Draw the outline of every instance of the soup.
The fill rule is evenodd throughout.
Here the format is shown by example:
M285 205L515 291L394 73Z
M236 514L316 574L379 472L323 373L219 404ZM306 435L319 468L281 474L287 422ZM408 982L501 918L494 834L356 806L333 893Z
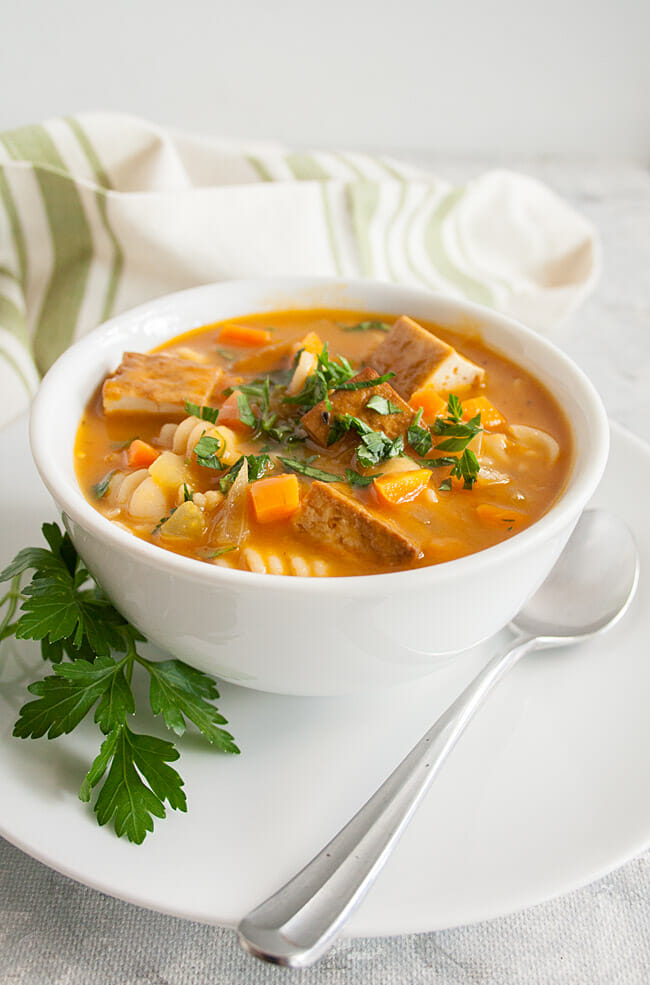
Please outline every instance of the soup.
M371 574L435 564L485 549L518 533L545 513L563 489L572 457L570 429L559 406L538 380L474 336L459 336L438 326L401 317L342 310L308 310L257 314L195 329L146 354L126 353L120 366L99 388L82 417L76 438L75 463L80 487L93 506L109 519L155 545L211 564L273 574L323 576Z

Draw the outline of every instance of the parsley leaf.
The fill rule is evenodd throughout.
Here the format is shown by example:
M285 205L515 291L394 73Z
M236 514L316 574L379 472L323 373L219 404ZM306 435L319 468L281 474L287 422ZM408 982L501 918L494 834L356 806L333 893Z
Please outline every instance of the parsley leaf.
M194 447L194 451L198 464L204 467L217 470L221 470L225 467L219 458L219 454L225 449L225 440L204 434L203 434Z
M383 432L371 432L361 436L361 441L357 449L357 459L362 466L368 467L402 454L404 450L403 436L399 435L393 440L389 439Z
M307 463L294 459L279 457L279 461L287 468L292 471L305 476L325 482L339 482L344 481L342 476L326 472L312 466Z
M164 818L166 814L164 802L168 802L171 808L186 812L187 806L181 777L168 763L179 759L179 753L171 743L152 736L136 734L125 723L112 730L102 744L100 751L87 774L79 794L81 801L89 801L93 787L97 785L108 771L94 808L99 825L103 825L113 819L116 835L126 834L129 840L137 844L141 844L148 832L153 830L153 817Z
M377 320L367 320L351 325L341 325L342 331L351 332L380 331L385 333L389 332L391 326L384 322Z
M419 456L425 456L430 450L432 446L432 438L429 428L423 428L420 423L423 415L423 409L419 408L411 424L407 430L407 439L409 444L416 452Z
M227 752L239 752L231 734L220 727L226 720L209 701L220 697L214 681L203 673L173 659L161 662L155 662L139 658L150 674L150 704L154 715L161 714L167 727L180 736L186 731L186 719L194 723L210 742Z
M333 389L347 391L352 391L374 387L395 377L395 373L391 371L380 376L367 380L359 380L350 382L346 382L336 385Z
M371 476L363 476L356 471L346 467L346 481L352 486L360 487L362 488L371 485L375 478L377 478L383 473L378 473Z
M189 401L185 401L185 409L187 414L209 422L214 424L217 420L219 412L217 408L206 406L201 406Z
M463 412L461 402L455 394L449 394L446 418L437 417L433 426L434 433L444 439L435 446L437 451L461 452L462 454L451 459L447 458L436 459L439 464L451 464L452 468L448 478L439 487L444 490L451 490L451 477L456 477L463 480L463 488L472 489L480 470L480 464L474 452L467 447L474 437L482 431L480 412L466 422L462 421Z
M93 487L93 493L98 498L103 498L109 488L110 482L116 470L112 470L104 476L104 478Z
M389 400L377 394L371 397L365 405L367 409L370 409L383 416L388 415L401 414L402 412L401 408Z
M283 403L292 404L309 409L324 400L328 409L332 409L328 394L329 389L337 389L354 375L355 371L347 360L341 356L336 359L330 359L328 347L326 343L319 355L316 370L308 376L302 390L296 395L283 397Z

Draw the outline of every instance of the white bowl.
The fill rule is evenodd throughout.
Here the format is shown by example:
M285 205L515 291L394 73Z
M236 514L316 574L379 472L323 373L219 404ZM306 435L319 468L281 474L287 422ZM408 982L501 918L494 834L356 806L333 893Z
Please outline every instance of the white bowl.
M46 375L32 408L31 445L37 468L60 510L78 552L121 612L151 640L172 654L222 679L260 690L309 695L349 693L386 686L428 674L440 664L440 656L466 649L502 628L546 577L600 479L607 460L609 433L605 411L592 384L568 358L547 341L509 318L476 305L435 296L428 291L365 281L347 282L317 279L290 278L219 283L166 296L114 318L67 350ZM76 429L85 405L102 379L118 365L125 350L145 351L191 328L247 313L309 307L344 308L410 315L461 331L479 329L487 344L528 370L547 387L563 407L571 425L575 450L569 478L560 498L541 519L511 539L473 555L437 565L400 572L349 577L307 578L261 574L218 567L174 554L135 537L106 519L83 497L75 477L73 451Z

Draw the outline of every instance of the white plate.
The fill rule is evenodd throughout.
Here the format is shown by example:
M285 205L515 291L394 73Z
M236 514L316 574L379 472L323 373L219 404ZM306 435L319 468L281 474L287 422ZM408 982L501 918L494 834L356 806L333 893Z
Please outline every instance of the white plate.
M375 886L348 926L351 935L382 935L432 930L490 918L539 902L590 881L644 850L650 839L650 582L643 576L650 559L650 520L647 507L650 482L650 447L614 427L610 462L595 501L625 517L638 537L644 565L638 596L625 620L606 637L575 650L529 657L506 679L462 739ZM27 853L81 882L128 901L183 917L229 926L284 882L326 842L361 804L502 641L502 637L447 664L428 679L366 698L287 698L224 685L220 704L244 753L239 758L217 755L192 736L183 740L179 768L186 781L189 814L170 813L141 847L133 846L96 825L92 812L76 799L77 789L99 743L96 728L87 722L74 733L51 742L13 739L10 730L26 694L24 684L44 669L33 643L5 643L0 664L0 833ZM54 513L30 460L24 419L0 435L4 479L0 491L0 567L22 546L40 543L39 523ZM282 641L264 641L270 653Z

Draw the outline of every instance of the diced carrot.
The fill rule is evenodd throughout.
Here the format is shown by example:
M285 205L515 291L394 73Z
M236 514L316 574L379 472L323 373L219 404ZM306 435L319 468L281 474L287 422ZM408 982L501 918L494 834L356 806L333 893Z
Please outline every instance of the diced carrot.
M414 410L418 410L422 407L424 419L429 422L433 422L444 410L446 406L446 402L437 392L432 386L425 386L414 392L410 399L409 403Z
M218 420L218 424L228 427L233 430L249 433L251 432L250 426L244 423L240 418L237 400L237 394L236 392L229 395L219 410Z
M260 523L266 523L273 522L287 518L297 510L300 504L299 483L296 474L284 474L279 476L258 480L249 486L249 493L256 519Z
M374 481L373 485L380 499L388 505L399 505L413 500L423 492L429 484L432 472L428 469L418 469L377 477Z
M484 503L476 506L476 512L479 517L485 524L502 529L504 528L509 529L515 525L523 521L524 517L519 511Z
M463 401L462 406L463 411L462 418L465 422L480 413L481 417L481 427L489 429L497 429L506 425L506 420L501 414L485 396L470 399Z
M127 461L129 466L140 469L149 467L159 456L160 452L149 444L137 438L130 443L127 452Z
M218 337L218 343L226 345L232 345L240 347L248 347L265 346L271 344L273 340L271 332L266 329L261 329L233 324L227 324L221 330Z

